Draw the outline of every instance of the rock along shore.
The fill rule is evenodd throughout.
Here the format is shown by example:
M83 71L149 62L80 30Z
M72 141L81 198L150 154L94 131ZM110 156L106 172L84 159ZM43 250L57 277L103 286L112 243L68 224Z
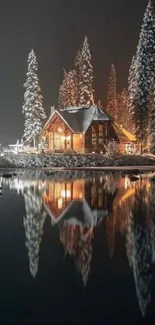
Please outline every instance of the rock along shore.
M114 157L108 157L103 155L95 154L54 154L42 154L38 155L32 154L31 155L25 154L14 155L5 155L4 157L0 157L0 168L59 168L64 168L93 167L91 168L100 167L135 166L155 166L155 156L146 156L118 155Z

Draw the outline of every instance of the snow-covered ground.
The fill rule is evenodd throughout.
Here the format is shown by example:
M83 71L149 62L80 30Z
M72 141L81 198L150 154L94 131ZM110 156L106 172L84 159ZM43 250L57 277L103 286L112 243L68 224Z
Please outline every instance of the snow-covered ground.
M9 168L13 167L18 168L43 168L48 167L55 168L60 167L65 168L88 167L121 166L155 166L155 157L151 156L136 156L122 155L118 155L114 157L108 157L103 155L91 154L82 155L80 154L43 154L37 155L33 154L22 154L18 155L11 155L5 156L0 158L0 168Z

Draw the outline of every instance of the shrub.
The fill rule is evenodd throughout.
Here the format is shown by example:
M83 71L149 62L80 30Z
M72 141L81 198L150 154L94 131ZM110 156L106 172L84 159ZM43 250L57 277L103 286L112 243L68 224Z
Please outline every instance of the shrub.
M114 139L113 139L109 141L105 144L105 150L106 154L108 157L112 157L118 154L119 153L118 146L118 145Z

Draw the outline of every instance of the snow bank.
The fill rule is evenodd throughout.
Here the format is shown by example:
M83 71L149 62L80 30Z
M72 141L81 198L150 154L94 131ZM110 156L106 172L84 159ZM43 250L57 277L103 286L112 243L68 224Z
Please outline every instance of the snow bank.
M79 154L42 154L38 155L32 154L22 154L18 155L13 155L5 156L5 158L0 158L0 168L6 167L7 168L11 167L22 168L42 168L49 167L53 168L60 167L64 168L81 167L87 167L122 166L151 166L155 165L155 157L134 156L118 155L116 157L110 158L106 156L97 154L87 154L83 155Z
M39 168L52 167L50 168L59 167L83 167L108 166L112 166L113 164L113 159L100 155L93 155L63 154L41 154L39 155L13 155L7 156L7 160L18 168Z
M16 167L14 163L10 160L6 158L0 157L0 168L12 168Z

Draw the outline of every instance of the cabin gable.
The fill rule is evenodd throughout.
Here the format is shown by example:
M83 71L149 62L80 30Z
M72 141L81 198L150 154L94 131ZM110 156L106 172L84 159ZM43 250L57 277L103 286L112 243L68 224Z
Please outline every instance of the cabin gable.
M46 149L50 151L61 151L70 150L72 147L73 137L73 133L70 128L61 116L61 115L56 112L51 116L51 117L49 121L44 128L41 134L41 137L44 142L45 146L45 150Z

